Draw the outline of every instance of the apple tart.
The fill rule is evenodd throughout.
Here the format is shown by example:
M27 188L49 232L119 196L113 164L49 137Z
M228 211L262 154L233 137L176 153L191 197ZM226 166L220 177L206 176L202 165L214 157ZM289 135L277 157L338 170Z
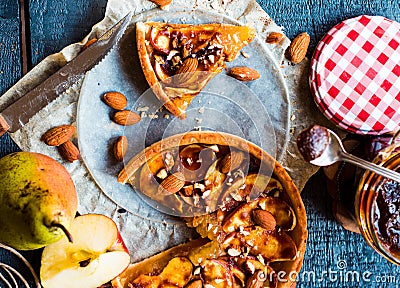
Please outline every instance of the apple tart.
M193 227L200 234L200 238L172 248L138 263L133 264L113 282L114 287L265 287L293 287L293 272L299 272L304 258L307 237L305 209L298 190L282 166L259 147L234 135L216 132L190 132L167 138L147 148L131 160L119 174L119 182L132 184L136 189L161 205L167 206L184 220L189 227Z
M200 25L184 24L171 24L155 22L137 22L136 27L136 35L139 58L146 80L157 97L172 114L183 119L185 115L185 111L192 100L216 74L222 71L225 66L225 61L233 61L237 56L242 48L252 41L255 36L255 29L248 26L238 26L226 24L204 24Z

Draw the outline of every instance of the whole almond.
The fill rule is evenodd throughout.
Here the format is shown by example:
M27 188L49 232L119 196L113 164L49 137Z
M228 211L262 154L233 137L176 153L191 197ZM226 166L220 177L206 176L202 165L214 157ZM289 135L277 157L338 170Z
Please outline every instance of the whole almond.
M287 52L289 60L293 63L295 64L299 63L305 58L310 41L310 37L305 31L297 36L293 40L290 45Z
M184 85L187 81L191 79L193 75L192 73L195 72L198 66L198 60L194 58L187 58L178 69L174 78L175 83L179 84L180 85Z
M163 6L169 5L172 1L173 0L149 0L152 2L156 4L156 5Z
M76 160L78 160L80 156L80 153L77 147L69 140L67 141L59 146L58 145L58 150L61 156L66 160L72 163L73 162Z
M274 230L276 227L276 221L273 215L269 212L264 210L258 209L253 211L253 220L255 223L257 225L267 230Z
M237 168L243 162L244 158L244 156L242 152L236 151L232 151L232 152L226 155L221 159L220 166L220 171L225 174Z
M182 172L177 172L175 173L170 175L162 181L158 189L159 194L164 195L171 195L177 193L185 184L184 176Z
M283 38L283 34L278 32L271 32L266 39L266 42L270 44L276 44L280 42Z
M118 92L108 92L103 95L103 101L109 106L114 109L119 110L123 110L127 105L127 100L125 96L122 93Z
M248 67L242 66L238 66L240 67L235 67L230 69L230 75L238 80L243 81L252 81L257 79L260 78L260 75L258 71L254 69Z
M261 270L257 270L252 276L250 276L246 282L246 288L262 288L264 283L267 279L267 275L265 275L265 272Z
M130 126L135 124L139 122L141 120L141 116L138 114L132 111L128 110L121 110L123 111L118 111L114 114L113 118L114 122L120 125L126 126Z
M121 136L120 135L114 144L113 149L114 156L116 160L120 162L124 160L123 159L127 151L128 147L128 141L126 136Z
M47 145L52 146L58 146L64 143L70 139L75 132L76 128L74 126L68 125L62 125L53 128L47 131L42 137L43 140Z

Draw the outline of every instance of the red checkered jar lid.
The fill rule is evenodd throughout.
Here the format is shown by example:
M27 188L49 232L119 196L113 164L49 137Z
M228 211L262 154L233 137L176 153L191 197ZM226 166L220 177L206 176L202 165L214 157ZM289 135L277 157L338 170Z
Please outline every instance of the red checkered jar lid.
M318 45L311 62L310 77L310 85L315 101L323 113L338 126L350 132L361 134L377 135L396 130L400 127L400 23L378 16L368 16L364 15L343 21L330 30Z

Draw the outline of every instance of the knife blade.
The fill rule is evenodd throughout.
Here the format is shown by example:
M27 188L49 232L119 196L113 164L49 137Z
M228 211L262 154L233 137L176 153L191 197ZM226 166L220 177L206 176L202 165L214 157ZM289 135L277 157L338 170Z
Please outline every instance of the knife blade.
M102 35L98 40L81 52L73 59L40 84L3 110L0 114L0 136L9 131L14 132L21 128L38 112L54 100L80 79L82 79L87 72L100 62L122 37L132 17L131 13L129 13L111 28Z

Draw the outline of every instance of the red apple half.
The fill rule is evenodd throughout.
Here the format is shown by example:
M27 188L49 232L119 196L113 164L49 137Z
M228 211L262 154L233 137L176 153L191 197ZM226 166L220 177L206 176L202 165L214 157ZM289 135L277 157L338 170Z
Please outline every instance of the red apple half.
M130 255L120 235L117 227L113 220L106 216L98 214L88 214L74 218L70 228L70 232L73 238L73 243L70 243L66 237L55 243L46 246L42 255L40 273L42 286L45 288L81 288L95 288L111 280L124 271L130 262Z

